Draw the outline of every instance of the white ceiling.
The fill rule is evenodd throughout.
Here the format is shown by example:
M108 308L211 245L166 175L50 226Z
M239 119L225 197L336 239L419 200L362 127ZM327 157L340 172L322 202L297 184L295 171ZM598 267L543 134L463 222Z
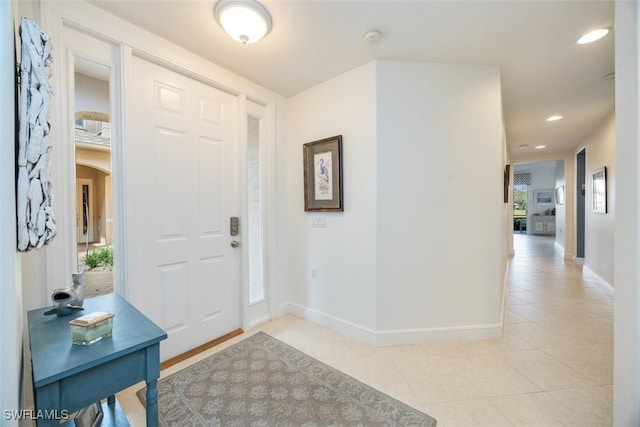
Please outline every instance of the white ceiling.
M89 0L94 4L110 12L286 97L293 95L374 59L388 59L500 66L502 76L504 113L509 151L516 155L534 152L534 146L544 144L548 151L560 152L572 148L614 108L614 81L602 78L614 71L614 33L590 45L579 46L574 43L584 33L593 28L614 26L614 2L583 0L554 1L548 0L459 0L437 1L423 0L261 0L273 17L273 29L267 37L254 45L242 45L230 39L217 24L212 13L215 0ZM362 38L371 29L379 30L384 36L377 46L368 45ZM551 123L544 120L552 114L563 114L564 120Z
M556 171L555 170L557 166L555 161L540 161L538 162L515 164L514 167L514 173L530 172L534 170L547 169Z

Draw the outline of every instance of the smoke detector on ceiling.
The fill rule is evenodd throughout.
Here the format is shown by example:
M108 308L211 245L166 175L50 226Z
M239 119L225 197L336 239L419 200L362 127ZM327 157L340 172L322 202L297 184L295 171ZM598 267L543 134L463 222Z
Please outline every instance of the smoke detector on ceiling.
M380 32L376 30L372 30L367 32L364 36L364 40L367 44L372 45L377 45L380 41L382 36Z

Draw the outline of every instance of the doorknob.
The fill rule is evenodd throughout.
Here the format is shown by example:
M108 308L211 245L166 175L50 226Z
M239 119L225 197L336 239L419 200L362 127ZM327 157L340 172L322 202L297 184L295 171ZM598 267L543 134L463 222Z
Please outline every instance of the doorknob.
M240 246L240 242L237 241L235 240L231 242L231 247L236 248Z

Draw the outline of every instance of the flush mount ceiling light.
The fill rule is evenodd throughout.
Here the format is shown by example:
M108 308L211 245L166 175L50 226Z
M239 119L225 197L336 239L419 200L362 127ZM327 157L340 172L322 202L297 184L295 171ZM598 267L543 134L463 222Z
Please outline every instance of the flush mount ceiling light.
M552 115L545 120L548 122L552 122L560 120L564 117L560 115Z
M215 3L214 10L214 15L217 21L229 36L243 44L248 44L255 43L268 34L272 27L272 22L270 14L264 6L255 0L219 0Z
M536 149L542 149L546 148L546 145L539 145L534 148Z
M581 45L591 43L599 40L604 37L610 32L610 28L601 28L589 32L585 34L577 40L577 44Z

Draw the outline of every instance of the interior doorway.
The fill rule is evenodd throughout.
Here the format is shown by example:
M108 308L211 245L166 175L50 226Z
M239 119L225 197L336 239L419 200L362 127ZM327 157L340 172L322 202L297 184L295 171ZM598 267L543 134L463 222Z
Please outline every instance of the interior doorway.
M586 186L586 149L582 149L577 155L576 160L576 232L576 258L580 260L584 260L585 254L585 246L586 218L585 220L586 198L585 192Z
M513 232L549 236L556 236L557 224L564 226L564 209L560 209L560 215L556 216L558 205L555 199L556 188L564 185L564 161L550 160L515 164L513 180Z

